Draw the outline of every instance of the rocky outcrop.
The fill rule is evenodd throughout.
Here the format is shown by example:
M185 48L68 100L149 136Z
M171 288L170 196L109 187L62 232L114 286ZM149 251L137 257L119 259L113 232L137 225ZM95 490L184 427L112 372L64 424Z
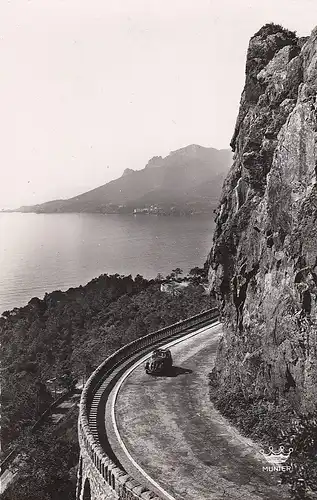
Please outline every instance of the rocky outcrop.
M246 82L242 95L239 113L231 145L234 152L234 162L224 184L217 215L213 246L209 256L210 288L219 300L225 326L225 334L219 348L217 362L212 376L219 389L227 393L241 391L246 398L263 398L276 404L285 400L300 413L313 412L317 405L317 222L317 149L317 28L309 38L298 39L295 34L275 24L265 26L252 37L248 49L246 67Z
M130 168L126 168L123 173L122 176L125 176L131 174L135 172L134 170Z

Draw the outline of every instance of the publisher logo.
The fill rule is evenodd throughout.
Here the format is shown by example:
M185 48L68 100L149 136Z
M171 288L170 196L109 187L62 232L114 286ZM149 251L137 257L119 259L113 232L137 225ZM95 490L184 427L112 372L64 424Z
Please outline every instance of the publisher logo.
M260 450L261 453L265 458L269 465L267 466L263 466L262 469L263 471L272 472L284 472L292 470L292 466L286 463L290 456L293 451L293 448L289 448L287 452L282 445L278 451L274 451L271 445L269 448L269 453L265 453L265 450Z

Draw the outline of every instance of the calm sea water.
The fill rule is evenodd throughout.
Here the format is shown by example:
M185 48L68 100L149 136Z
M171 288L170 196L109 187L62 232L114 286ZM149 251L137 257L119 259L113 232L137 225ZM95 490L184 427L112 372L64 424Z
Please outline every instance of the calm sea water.
M135 216L123 215L73 214L7 214L1 213L0 221L0 312L15 307L24 305L34 296L43 297L45 293L58 289L63 290L86 283L102 273L139 274L149 278L154 277L159 273L168 274L174 267L180 267L186 272L194 266L203 264L211 247L214 224L212 216L194 217L161 217L142 215Z

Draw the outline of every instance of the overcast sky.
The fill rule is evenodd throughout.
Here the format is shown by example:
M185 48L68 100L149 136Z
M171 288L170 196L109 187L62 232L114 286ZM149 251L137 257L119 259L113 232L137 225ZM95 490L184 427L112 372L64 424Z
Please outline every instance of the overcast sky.
M249 39L266 21L279 23L303 36L308 35L317 23L317 0L7 0L2 0L0 7L0 38L1 68L0 87L1 131L1 158L0 207L12 207L72 196L102 184L121 175L126 167L137 169L143 168L151 156L159 155L165 156L171 151L192 143L219 148L227 148L232 134L244 81L245 59Z

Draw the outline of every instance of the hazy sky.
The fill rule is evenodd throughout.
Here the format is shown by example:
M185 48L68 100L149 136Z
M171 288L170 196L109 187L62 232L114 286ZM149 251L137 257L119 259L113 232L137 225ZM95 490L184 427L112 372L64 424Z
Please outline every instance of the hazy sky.
M15 207L22 204L32 204L56 198L69 197L102 184L121 175L126 167L137 169L144 167L150 157L157 155L165 156L171 151L192 143L220 148L228 147L235 121L240 97L244 82L245 57L249 39L264 23L273 21L307 36L317 23L317 0L23 0L2 0L0 6L0 37L1 69L0 85L1 125L1 160L0 207Z

